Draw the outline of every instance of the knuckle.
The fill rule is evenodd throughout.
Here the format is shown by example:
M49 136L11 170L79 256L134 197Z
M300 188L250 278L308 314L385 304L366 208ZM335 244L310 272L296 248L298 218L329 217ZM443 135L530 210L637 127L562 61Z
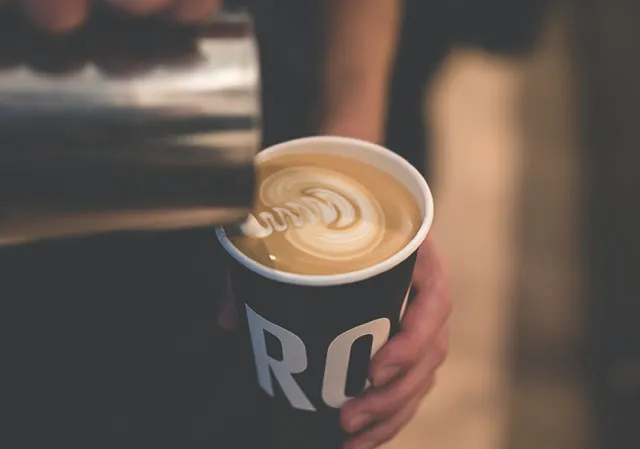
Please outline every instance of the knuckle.
M398 383L397 390L389 402L393 404L393 409L396 410L403 406L407 401L411 399L412 394L414 393L414 389L412 385L411 386L406 378L402 381Z
M373 395L367 399L366 410L371 414L377 417L386 415L390 407L385 395L381 394Z
M393 349L389 343L388 346L384 348L371 360L369 368L369 374L372 376L379 372L389 363L389 359L393 356Z
M340 414L341 418L345 418L345 419L358 412L361 407L360 405L362 402L366 402L368 395L363 396L365 397L359 398L354 398L347 401L341 408Z
M361 409L365 410L369 414L374 416L377 420L384 419L392 415L397 409L401 407L403 401L397 392L393 391L396 389L392 389L380 392L367 398L366 402Z
M371 367L372 371L380 371L390 365L400 366L401 367L410 364L418 358L420 353L420 345L414 342L414 338L405 332L395 336L381 352L379 357L374 358Z
M406 377L387 390L380 393L376 399L375 403L372 402L372 410L378 415L387 417L392 415L400 409L411 397L413 390Z
M426 339L421 333L415 332L413 337L403 339L399 341L398 357L398 361L402 364L406 365L411 364L420 358L422 345L421 342Z

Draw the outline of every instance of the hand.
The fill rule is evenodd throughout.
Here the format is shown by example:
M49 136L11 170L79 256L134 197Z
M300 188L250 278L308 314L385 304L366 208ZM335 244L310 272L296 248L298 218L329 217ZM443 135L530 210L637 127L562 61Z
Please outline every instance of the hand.
M373 357L369 376L373 387L361 397L352 400L345 404L341 412L342 427L353 435L345 445L345 449L372 449L393 438L414 416L423 398L433 386L435 379L435 371L443 362L446 356L447 337L445 325L452 308L448 285L443 272L442 264L432 241L428 238L419 250L413 280L417 295L407 309L401 324L401 331Z
M64 33L72 31L82 25L88 15L92 5L98 2L95 0L17 0L31 20L41 28L54 33ZM208 16L220 6L223 0L103 0L107 5L133 15L140 16L158 13L164 14L180 22L196 22ZM8 3L8 0L0 0L0 5Z

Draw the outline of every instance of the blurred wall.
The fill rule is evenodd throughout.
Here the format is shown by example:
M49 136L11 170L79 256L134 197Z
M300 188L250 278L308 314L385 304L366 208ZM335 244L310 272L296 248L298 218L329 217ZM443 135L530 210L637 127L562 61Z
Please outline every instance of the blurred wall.
M571 36L571 12L565 5L556 5L551 11L538 44L525 70L521 115L524 146L520 214L522 218L518 248L518 276L512 325L510 410L506 447L510 449L585 449L589 447L591 412L583 360L585 325L584 269L581 235L584 206L584 151L577 137L579 126L576 74Z
M572 25L580 100L580 138L586 154L587 182L587 206L584 224L583 240L587 262L587 328L586 367L590 395L593 405L594 446L600 449L640 449L640 307L640 105L640 3L636 0L573 0L572 5Z

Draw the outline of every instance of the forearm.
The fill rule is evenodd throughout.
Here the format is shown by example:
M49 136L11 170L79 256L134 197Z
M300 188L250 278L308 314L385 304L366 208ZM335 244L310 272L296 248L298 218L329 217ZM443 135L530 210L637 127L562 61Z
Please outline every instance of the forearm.
M327 22L326 49L324 62L323 81L320 109L322 132L350 135L374 141L381 140L385 123L389 81L394 60L399 31L402 4L403 0L326 0L329 7Z

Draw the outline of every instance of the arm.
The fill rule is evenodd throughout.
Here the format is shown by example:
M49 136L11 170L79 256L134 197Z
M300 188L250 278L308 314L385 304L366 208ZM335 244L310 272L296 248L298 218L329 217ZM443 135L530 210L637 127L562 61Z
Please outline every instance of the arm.
M341 135L379 142L383 140L387 106L388 86L394 60L399 31L403 0L327 0L328 10L322 98L320 106L321 132L328 134Z

